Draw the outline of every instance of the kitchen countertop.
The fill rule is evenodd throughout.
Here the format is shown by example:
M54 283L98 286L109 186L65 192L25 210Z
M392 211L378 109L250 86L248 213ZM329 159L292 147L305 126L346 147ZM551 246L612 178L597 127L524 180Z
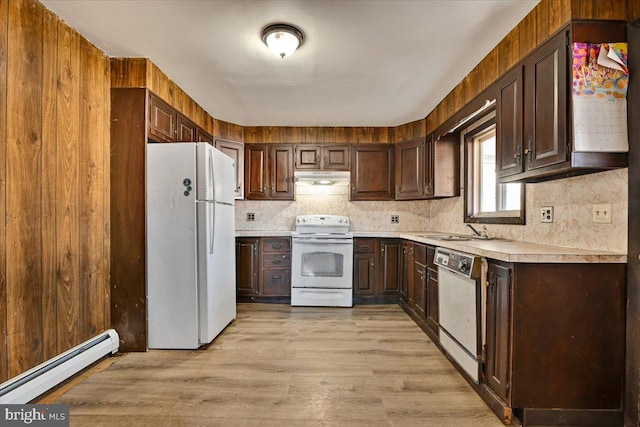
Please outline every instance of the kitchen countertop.
M500 239L488 240L443 241L432 236L439 234L446 236L450 234L424 231L416 232L392 232L370 231L353 231L354 237L400 238L474 254L479 256L507 262L520 263L627 263L627 255L603 251L580 249L567 247ZM290 236L292 231L275 231L269 230L251 231L236 231L236 237ZM426 235L431 237L422 237Z

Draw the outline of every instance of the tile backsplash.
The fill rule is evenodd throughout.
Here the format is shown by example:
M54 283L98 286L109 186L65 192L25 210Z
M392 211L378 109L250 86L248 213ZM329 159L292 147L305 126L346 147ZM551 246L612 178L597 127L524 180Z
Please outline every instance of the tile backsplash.
M627 253L628 172L626 168L536 184L526 184L526 225L486 225L489 234L516 240L622 253ZM295 201L259 201L239 200L236 204L236 230L292 230L296 215L317 213L346 215L350 217L353 231L377 231L381 232L406 231L439 231L465 234L469 233L463 222L463 198L459 197L438 200L420 201L354 202L348 200L348 185L312 186L297 185ZM592 223L592 205L598 203L612 203L612 224ZM554 206L554 223L540 223L539 212L542 206ZM399 215L399 223L394 225L391 221L391 215ZM255 221L247 221L247 213L255 213Z

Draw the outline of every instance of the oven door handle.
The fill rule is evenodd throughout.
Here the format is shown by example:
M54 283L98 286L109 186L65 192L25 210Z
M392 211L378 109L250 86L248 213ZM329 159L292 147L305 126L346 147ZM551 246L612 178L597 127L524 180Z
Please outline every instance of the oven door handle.
M336 244L346 244L353 245L353 239L329 239L307 238L299 238L293 237L293 241L297 243L313 243Z

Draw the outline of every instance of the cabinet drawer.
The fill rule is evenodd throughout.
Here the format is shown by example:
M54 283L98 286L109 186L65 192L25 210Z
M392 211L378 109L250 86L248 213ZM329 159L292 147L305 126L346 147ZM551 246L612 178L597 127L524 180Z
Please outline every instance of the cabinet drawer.
M290 240L287 238L265 238L262 242L262 248L263 252L290 252Z
M274 253L270 254L263 254L263 268L275 268L290 267L290 253Z
M265 269L262 273L263 277L262 288L262 296L289 296L291 287L290 276L290 269Z
M359 253L371 253L375 252L376 248L376 238L358 238L354 240L354 252Z

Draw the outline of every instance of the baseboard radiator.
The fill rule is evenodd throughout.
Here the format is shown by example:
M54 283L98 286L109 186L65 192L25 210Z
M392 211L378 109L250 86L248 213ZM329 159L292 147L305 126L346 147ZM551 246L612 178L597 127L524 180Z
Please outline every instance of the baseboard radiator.
M0 385L0 404L26 404L108 354L113 354L118 351L119 343L119 336L115 330L111 329L82 343L63 353L5 382Z

